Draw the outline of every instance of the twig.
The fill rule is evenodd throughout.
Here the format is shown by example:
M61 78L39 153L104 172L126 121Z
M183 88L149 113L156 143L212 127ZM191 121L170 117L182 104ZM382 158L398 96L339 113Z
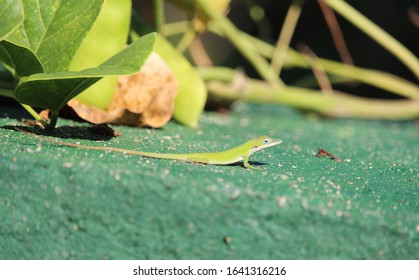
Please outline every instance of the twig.
M417 85L411 82L399 77L382 71L362 68L345 64L338 62L322 58L318 58L318 60L327 73L342 77L351 80L365 83L410 99L419 99L419 89ZM254 51L258 51L258 53L268 58L272 57L274 51L274 47L268 43L243 32L239 31L242 38L250 43ZM285 62L285 66L294 67L309 68L310 66L303 55L289 48L287 54L287 58ZM219 29L210 27L211 31L217 34L220 33Z
M413 119L419 117L419 99L389 100L381 100L369 99L355 96L336 91L330 96L322 94L317 90L308 89L290 86L279 88L272 87L269 83L253 79L246 79L245 83L240 89L231 84L234 79L236 71L224 68L212 68L208 69L199 69L200 75L206 80L208 89L212 96L226 100L234 101L240 99L251 102L259 103L278 104L283 104L306 110L314 111L326 116L335 117L352 117L376 119L403 120Z
M196 37L197 35L195 30L192 25L189 25L188 27L182 36L180 40L177 44L176 48L180 53L184 53L185 52Z
M292 36L293 35L305 0L293 0L289 8L279 35L274 52L272 58L271 66L275 73L280 74L284 64L285 59L290 43Z
M157 32L161 33L163 32L162 28L164 24L165 19L164 2L163 0L154 0L154 13L156 29Z
M394 38L385 31L347 3L342 0L324 0L329 6L359 29L381 45L382 47L386 49L401 61L407 68L411 70L414 75L419 79L419 61L417 57L409 50Z
M44 128L48 126L48 122L37 113L31 106L20 103L22 107L26 110L35 118L36 122L38 122L42 128Z
M196 37L191 43L189 47L189 52L193 60L197 66L204 67L210 67L214 66L214 65L205 48L200 37Z
M318 148L318 153L316 155L317 157L321 157L325 156L329 157L335 161L337 162L341 162L341 159L335 155L321 148Z
M346 43L341 29L334 12L329 6L325 4L324 0L318 0L318 3L324 16L325 20L330 31L336 48L342 60L346 64L353 65L353 61L349 51Z
M409 19L416 28L419 28L419 18L418 11L416 7L410 7L408 10L408 17Z
M241 36L241 33L234 24L230 21L223 15L214 9L208 0L196 0L195 2L206 15L212 20L211 24L217 29L219 30L221 35L226 37L243 55L253 66L257 71L262 78L267 81L274 86L279 87L285 85L279 78L277 74L273 71L268 63L254 48L251 43Z
M298 48L302 51L301 52L306 54L307 60L311 66L314 75L322 92L327 95L329 95L333 94L333 89L329 79L321 64L318 61L318 59L314 52L306 45L304 44L300 44Z

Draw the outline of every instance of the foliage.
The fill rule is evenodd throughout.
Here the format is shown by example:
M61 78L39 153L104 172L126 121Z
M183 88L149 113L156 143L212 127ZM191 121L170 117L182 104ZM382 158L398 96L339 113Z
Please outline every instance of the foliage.
M418 85L395 75L378 70L361 68L347 62L332 61L318 57L308 49L297 51L290 47L290 42L301 14L304 13L304 0L292 0L276 44L274 45L252 36L238 29L212 1L204 0L193 1L195 5L189 5L191 1L170 0L184 9L188 15L192 15L187 23L176 22L167 24L162 28L164 32L171 35L184 34L178 45L184 45L189 35L187 30L195 29L197 37L202 30L196 30L193 23L198 15L203 15L208 23L206 31L217 35L229 41L246 59L262 79L250 79L240 71L221 66L205 67L199 67L199 72L206 82L211 98L230 101L241 100L262 103L280 103L334 117L353 117L391 119L413 119L419 117L419 89ZM337 13L387 50L404 64L412 72L415 77L419 78L419 60L414 54L385 31L371 21L343 0L318 0L317 2L330 14ZM333 85L345 82L366 84L394 94L404 100L373 100L354 96L334 89ZM303 68L313 71L312 80L320 89L313 89L313 82L293 86L288 85L280 78L283 71L297 68ZM254 1L254 6L259 5ZM191 43L194 39L188 39Z
M130 27L131 7L131 0L106 0L93 26L83 41L73 59L68 69L74 71L96 66L102 63L120 51L126 46ZM76 99L85 104L98 108L105 109L110 103L114 94L117 83L118 77L113 76L111 77L105 77L78 95Z
M61 1L55 0L38 2L33 0L17 1L9 1L1 0L0 6L6 6L10 13L1 13L1 22L7 22L8 29L2 32L6 35L0 43L0 59L8 70L13 74L15 87L12 94L3 94L12 97L23 104L49 109L52 113L51 121L46 129L53 129L56 124L58 112L68 101L105 76L125 75L137 72L145 61L153 49L155 39L155 35L151 34L138 40L97 67L90 68L78 71L68 71L69 66L82 41L98 16L104 0L75 0ZM23 21L20 16L25 11ZM14 19L10 22L8 18Z
M50 109L52 113L50 124L45 124L49 130L55 127L59 110L71 99L76 97L83 103L105 109L113 94L117 76L137 73L151 52L155 51L162 56L177 78L179 85L173 117L181 123L195 128L207 99L207 89L212 99L228 101L242 100L263 103L280 103L334 117L359 117L389 119L413 119L419 116L419 86L392 74L378 70L364 69L347 62L333 61L318 57L309 51L291 49L290 42L300 17L304 10L304 0L292 0L276 44L271 44L241 31L225 15L228 11L229 0L210 1L206 0L169 0L185 12L189 20L181 22L165 23L164 0L154 0L155 28L160 34L155 47L156 35L139 32L130 21L130 1L98 0L0 0L0 62L0 95L17 99L36 119L43 121L30 106ZM337 13L370 37L406 65L415 77L419 77L419 62L416 56L391 36L352 7L343 0L317 0L321 7ZM242 71L214 65L212 61L201 63L193 52L198 43L203 44L199 36L205 32L213 33L229 41L259 74L260 79L250 79ZM334 89L335 84L354 81L376 87L404 98L404 100L373 100L352 96ZM313 71L312 79L321 89L313 89L311 84L288 85L281 78L281 73L290 68L305 68ZM132 38L144 35L122 51L129 32ZM197 66L195 68L182 53L189 49L190 58ZM176 41L172 35L181 35L176 49L169 43ZM116 9L121 12L117 15L107 13ZM105 76L107 80L90 88ZM200 52L205 57L205 47ZM99 55L98 48L104 49ZM12 75L13 81L6 79Z

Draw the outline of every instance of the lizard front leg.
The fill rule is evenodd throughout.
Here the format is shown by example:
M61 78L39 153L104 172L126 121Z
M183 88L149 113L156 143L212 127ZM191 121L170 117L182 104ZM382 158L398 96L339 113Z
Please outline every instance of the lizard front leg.
M246 154L244 155L243 156L243 163L245 168L252 169L253 167L249 162L249 156L250 155Z

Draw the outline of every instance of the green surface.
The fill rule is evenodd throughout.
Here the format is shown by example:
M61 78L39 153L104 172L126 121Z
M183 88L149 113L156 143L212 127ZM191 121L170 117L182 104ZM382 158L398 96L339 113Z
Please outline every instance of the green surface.
M307 117L283 107L247 105L241 104L229 116L206 112L197 131L172 123L159 130L153 130L114 126L124 136L104 142L96 142L80 139L67 139L66 141L163 152L213 151L230 147L256 136L267 134L284 140L283 144L255 154L252 158L262 170L248 170L240 166L208 166L57 146L23 133L11 130L9 126L21 125L12 112L1 110L0 129L0 216L0 258L7 259L419 259L419 190L418 179L419 131L417 122L392 122L345 120L325 120ZM342 158L342 163L315 156L318 146ZM60 119L59 125L79 127L88 125ZM72 127L64 127L63 131L72 134Z

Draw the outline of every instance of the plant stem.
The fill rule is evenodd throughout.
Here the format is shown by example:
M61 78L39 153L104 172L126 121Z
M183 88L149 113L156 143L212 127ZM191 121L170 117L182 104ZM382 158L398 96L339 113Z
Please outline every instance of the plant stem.
M326 3L342 16L369 36L394 55L410 69L419 80L419 61L417 57L410 51L399 42L386 32L377 25L361 14L355 9L345 2L341 0L324 0Z
M46 125L45 130L46 132L50 132L54 130L56 126L58 118L59 111L51 111L51 113L50 122Z
M325 4L324 0L317 0L321 10L334 42L337 51L343 63L347 64L352 65L354 64L346 43L341 29L336 16L333 10L326 4Z
M408 98L419 99L419 87L411 82L394 75L384 72L378 70L366 69L322 58L318 58L318 63L323 67L326 72L346 79L347 80L353 80L365 83ZM269 58L273 56L274 48L272 45L245 33L241 31L241 35L252 45L254 49L264 56ZM308 69L310 66L303 54L295 51L290 48L287 53L287 56L284 65L290 67L299 67ZM212 32L218 33L218 29L211 29Z
M319 58L317 61L323 68L327 72L351 80L362 82L390 92L396 93L401 96L413 99L419 99L419 87L411 82L389 73L376 70L362 68L330 60ZM309 68L310 66L306 59L299 53L295 51L289 50L286 64L292 66L296 67Z
M13 90L6 89L0 88L0 96L2 96L14 99Z
M190 25L189 22L185 20L186 21L181 21L169 23L166 23L162 28L162 34L164 34L166 38L167 37L168 37L183 33L189 26Z
M48 123L34 110L31 106L24 104L20 103L23 108L37 121L41 123L44 127L48 126Z
M154 0L154 10L155 24L156 30L158 33L162 33L163 31L163 27L165 19L164 2L163 0Z
M20 103L23 108L36 120L40 122L43 126L46 126L47 124L42 118L31 106L24 104ZM13 91L12 90L0 89L0 96L2 96L14 99Z
M368 99L354 96L341 92L336 92L332 95L323 95L320 91L289 86L281 88L276 88L266 82L247 78L246 82L238 87L234 85L234 73L227 74L226 70L223 70L224 81L229 75L232 79L229 83L207 80L208 88L212 96L219 98L231 100L236 100L240 99L249 102L273 104L285 104L296 108L314 111L323 115L333 117L352 117L376 119L401 120L407 120L419 117L419 100L380 100ZM210 76L215 77L214 73Z
M185 51L190 45L194 39L195 39L196 35L195 31L192 26L189 26L184 33L177 45L176 48L180 53L184 53Z
M200 9L212 20L211 24L220 31L220 33L229 39L230 41L243 55L253 66L257 71L262 78L277 87L284 86L283 82L279 78L272 70L270 66L264 58L256 52L254 50L252 45L240 35L240 31L223 15L214 9L210 3L206 0L196 0L196 4L199 5Z
M272 59L271 66L274 72L280 74L285 60L286 54L290 44L292 36L293 35L299 18L301 13L302 7L305 1L306 0L293 0L289 8L279 35L273 55Z

